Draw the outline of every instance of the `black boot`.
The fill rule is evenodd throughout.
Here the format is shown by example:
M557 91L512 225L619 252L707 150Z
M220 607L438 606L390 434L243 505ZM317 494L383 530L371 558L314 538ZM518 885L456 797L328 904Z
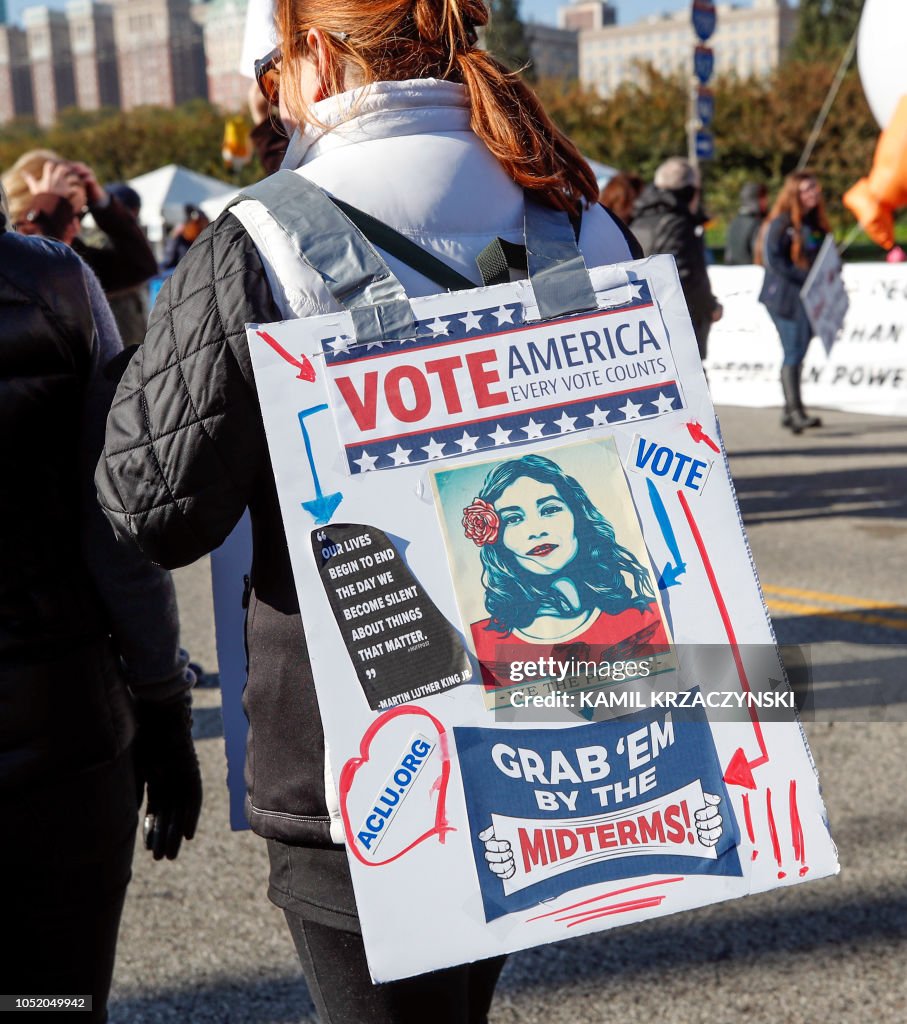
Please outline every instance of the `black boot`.
M782 418L782 426L786 427L796 434L800 434L805 427L804 417L800 410L798 398L797 379L799 367L782 365L781 374L781 381L784 400L784 410Z
M802 428L810 428L822 426L821 418L809 414L804 408L801 396L802 363L791 369L795 369L794 380L794 391L796 403L796 408L799 414L799 420Z

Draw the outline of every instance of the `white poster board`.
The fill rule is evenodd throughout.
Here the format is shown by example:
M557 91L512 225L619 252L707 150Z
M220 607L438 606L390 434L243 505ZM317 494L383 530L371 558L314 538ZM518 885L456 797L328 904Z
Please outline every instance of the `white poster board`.
M791 703L739 516L717 425L672 258L659 257L591 271L600 309L542 323L527 281L412 301L419 328L415 339L355 346L349 313L249 328L248 334L372 975L385 981L828 875L838 869L809 752L792 712L764 722L755 706Z
M849 303L842 276L842 266L834 236L827 234L801 290L800 295L815 336L820 338L827 354L831 354L831 349L844 323Z
M843 325L830 355L815 341L810 345L803 367L803 397L807 406L891 416L907 416L907 264L856 263L843 265L842 277L850 304ZM706 365L714 403L761 407L780 406L782 397L779 379L782 355L778 334L764 306L757 301L765 270L757 266L715 266L708 268L712 290L724 307L724 317L711 328Z

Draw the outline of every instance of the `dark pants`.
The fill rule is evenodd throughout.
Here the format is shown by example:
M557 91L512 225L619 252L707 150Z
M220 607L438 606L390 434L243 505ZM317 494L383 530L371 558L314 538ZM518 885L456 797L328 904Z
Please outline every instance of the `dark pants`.
M802 304L798 304L798 315L793 319L782 317L770 312L772 320L779 334L783 352L783 366L800 366L804 360L812 335L812 328Z
M426 1024L485 1024L497 980L506 958L499 957L374 986L369 975L361 936L317 923L285 909L285 914L302 966L309 990L323 1024Z
M704 361L707 357L707 352L708 340L713 321L711 313L706 315L696 316L692 317L692 322L699 352L701 361Z
M292 846L269 839L268 845L271 864L269 898L284 910L308 986L322 1024L458 1024L485 1024L504 956L374 986L369 975L345 851L341 848L322 850Z
M0 798L0 814L4 836L0 851L0 893L5 951L0 958L0 994L92 996L92 1013L75 1012L72 1019L99 1024L107 1020L106 1005L111 983L119 923L131 871L137 816L135 783L130 749L112 762L25 794ZM28 1020L60 1019L60 1013L28 1012Z

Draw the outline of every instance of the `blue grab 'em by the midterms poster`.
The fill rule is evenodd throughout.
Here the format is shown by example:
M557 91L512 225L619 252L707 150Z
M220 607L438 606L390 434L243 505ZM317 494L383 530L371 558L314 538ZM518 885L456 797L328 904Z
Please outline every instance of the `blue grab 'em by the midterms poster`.
M454 728L454 733L468 812L472 844L487 921L521 910L585 885L644 875L704 874L741 875L737 846L739 839L708 723L701 708L685 710L681 721L673 722L670 712L648 710L612 721L598 722L568 730ZM697 830L696 812L716 805L721 817L720 836L713 845L704 845ZM485 859L490 845L500 857L510 845L512 874L492 872Z

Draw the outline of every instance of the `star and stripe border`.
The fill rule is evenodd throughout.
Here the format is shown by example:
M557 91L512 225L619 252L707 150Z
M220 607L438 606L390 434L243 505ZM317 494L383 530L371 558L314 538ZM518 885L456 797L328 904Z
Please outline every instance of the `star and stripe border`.
M404 351L412 351L458 341L480 339L513 332L515 328L532 327L543 328L547 322L543 321L529 323L525 320L522 302L506 302L493 306L435 316L431 319L416 320L416 336L407 339L376 341L358 344L348 335L332 336L321 339L321 349L326 365L331 366ZM653 305L648 283L642 279L611 290L622 294L613 296L614 302L571 319L581 319L609 313L637 311ZM618 301L625 295L629 297L624 301ZM607 302L607 291L603 296Z
M464 421L439 429L396 434L392 436L346 445L345 450L350 473L354 475L467 455L472 452L498 450L535 441L582 432L589 429L656 417L685 407L677 381L669 380L646 386L604 394L571 402L483 419Z

